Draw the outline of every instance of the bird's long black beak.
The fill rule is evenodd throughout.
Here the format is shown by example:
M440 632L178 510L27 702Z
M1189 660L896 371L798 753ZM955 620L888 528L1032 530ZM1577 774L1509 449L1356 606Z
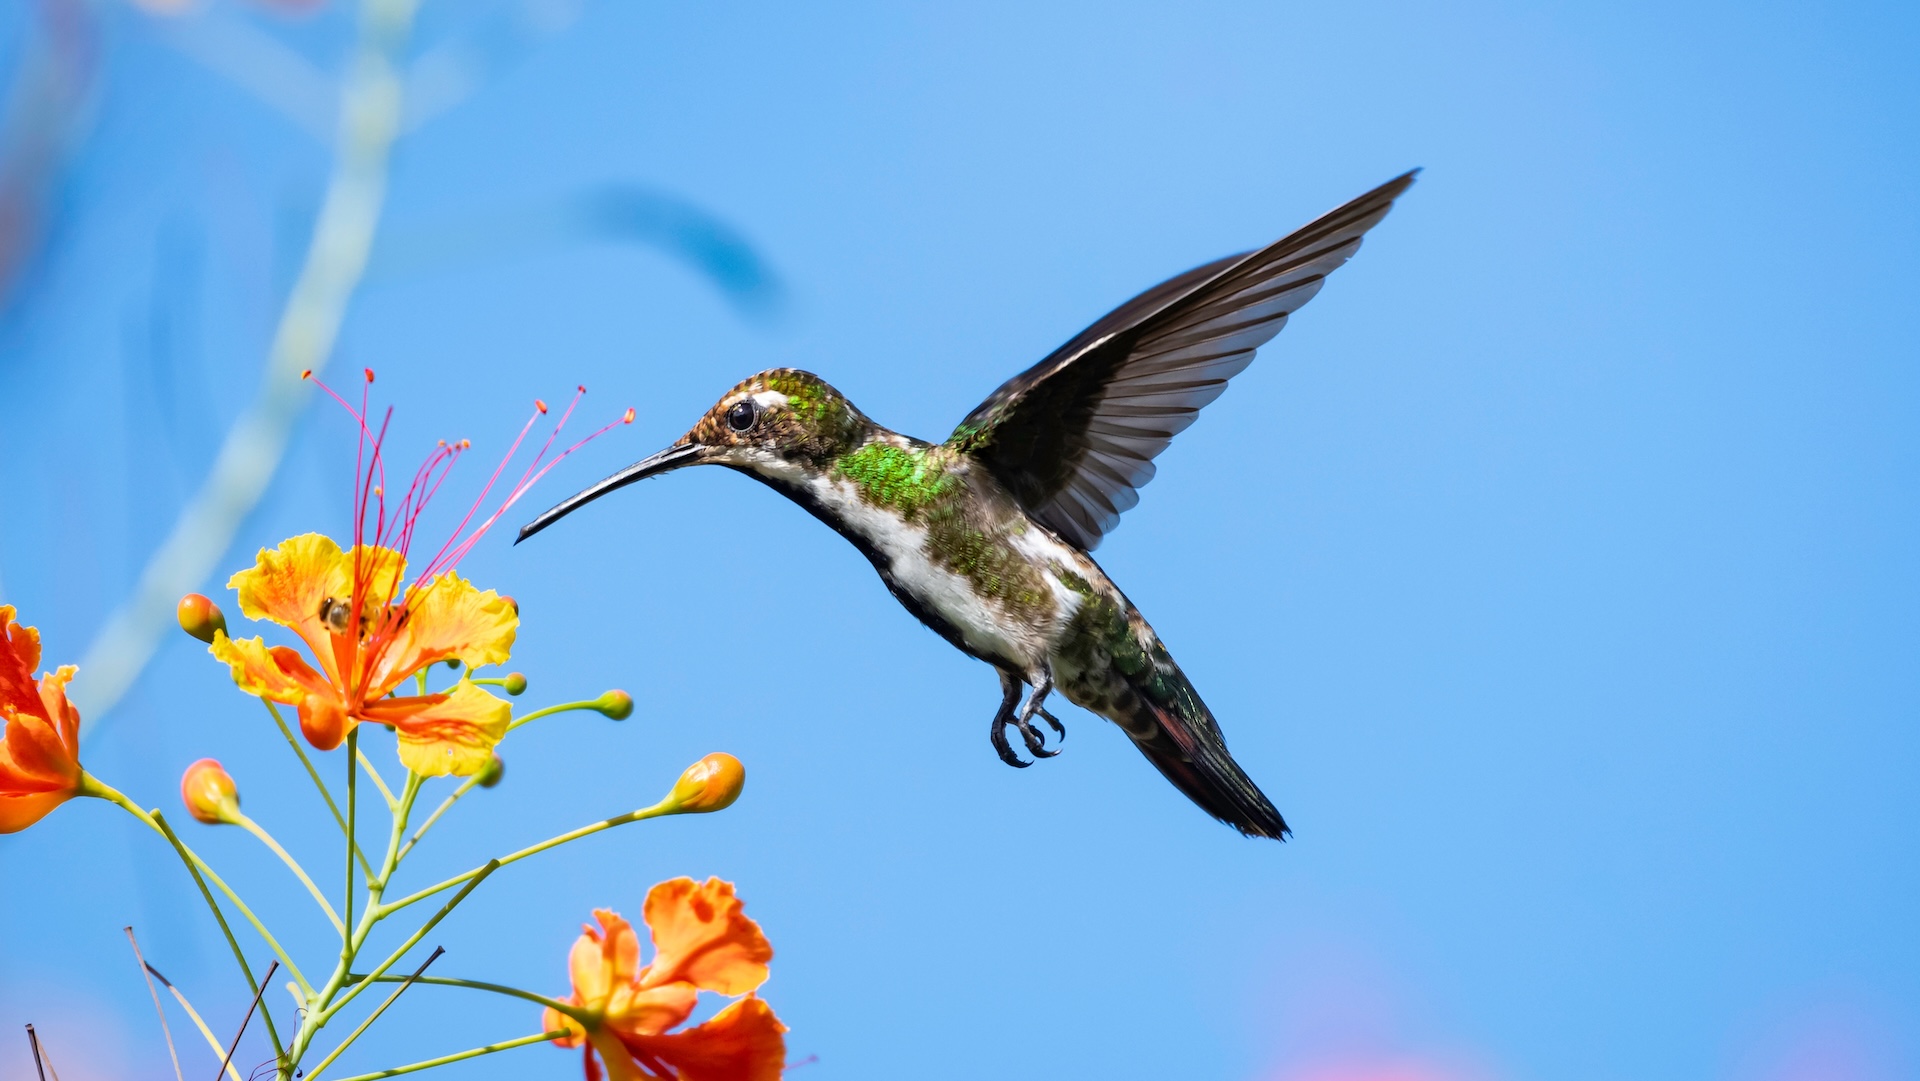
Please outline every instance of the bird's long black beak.
M703 447L697 443L687 442L674 445L647 457L568 498L541 514L521 528L515 541L516 545L580 507L612 491L639 481L697 462Z

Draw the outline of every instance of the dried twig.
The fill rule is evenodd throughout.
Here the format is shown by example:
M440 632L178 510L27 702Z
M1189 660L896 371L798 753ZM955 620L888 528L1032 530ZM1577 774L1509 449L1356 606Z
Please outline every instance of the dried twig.
M40 1047L33 1024L28 1023L25 1027L30 1043L31 1050L40 1081L46 1081L46 1074L42 1059Z
M227 1051L226 1056L216 1074L215 1081L219 1081L220 1076L226 1072L240 1040L260 1002L262 995L278 965L276 960L269 967L255 992L253 999L240 1027Z
M150 972L139 947L131 925L123 928L128 938L154 1002L176 1076L176 1081L183 1081L183 1076L162 1003L159 997Z

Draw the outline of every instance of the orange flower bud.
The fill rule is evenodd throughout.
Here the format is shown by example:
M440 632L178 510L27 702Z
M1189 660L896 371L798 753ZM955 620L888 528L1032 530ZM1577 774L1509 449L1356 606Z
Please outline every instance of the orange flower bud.
M234 824L239 818L239 800L234 780L216 759L204 758L190 765L184 773L181 782L181 794L183 802L194 819L207 824Z
M616 689L607 691L594 701L593 709L614 720L624 720L632 714L634 707L633 699L626 691Z
M669 797L678 813L704 813L721 810L731 805L738 797L744 785L744 768L741 762L729 753L717 752L706 756L686 769L676 783Z
M194 638L211 644L217 633L226 633L227 626L223 613L217 605L204 595L191 592L180 599L177 608L177 618L181 628Z

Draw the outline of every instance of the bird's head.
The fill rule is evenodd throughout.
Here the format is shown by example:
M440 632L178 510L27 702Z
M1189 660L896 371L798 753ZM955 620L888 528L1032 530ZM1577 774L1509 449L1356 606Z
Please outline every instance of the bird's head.
M857 446L872 424L843 395L817 376L797 369L779 368L762 372L738 384L719 399L685 435L666 448L631 465L554 506L521 528L518 540L524 540L579 507L611 491L647 478L690 465L724 465L773 479L793 480L824 469L833 459Z

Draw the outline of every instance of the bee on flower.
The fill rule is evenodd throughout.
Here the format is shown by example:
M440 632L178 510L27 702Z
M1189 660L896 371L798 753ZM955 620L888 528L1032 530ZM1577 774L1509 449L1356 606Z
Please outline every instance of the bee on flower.
M416 527L422 512L470 444L441 442L396 499L389 499L383 446L391 409L376 430L368 424L365 394L358 410L324 384L320 384L360 425L361 451L355 472L351 546L317 533L296 536L258 554L255 566L233 575L229 582L246 617L275 623L293 632L306 648L267 645L263 638L237 639L212 628L210 652L228 665L239 687L262 698L295 708L303 735L318 750L332 750L360 723L384 724L396 733L402 764L419 776L472 775L485 771L511 720L511 705L471 681L470 670L507 662L520 620L513 600L475 586L454 569L482 535L552 467L590 440L633 417L632 410L548 460L546 456L580 400L577 392L534 458L494 512L473 524L512 458L548 408L541 401L453 534L423 564L411 564ZM435 691L407 683L440 661L458 661L468 671L451 688Z

